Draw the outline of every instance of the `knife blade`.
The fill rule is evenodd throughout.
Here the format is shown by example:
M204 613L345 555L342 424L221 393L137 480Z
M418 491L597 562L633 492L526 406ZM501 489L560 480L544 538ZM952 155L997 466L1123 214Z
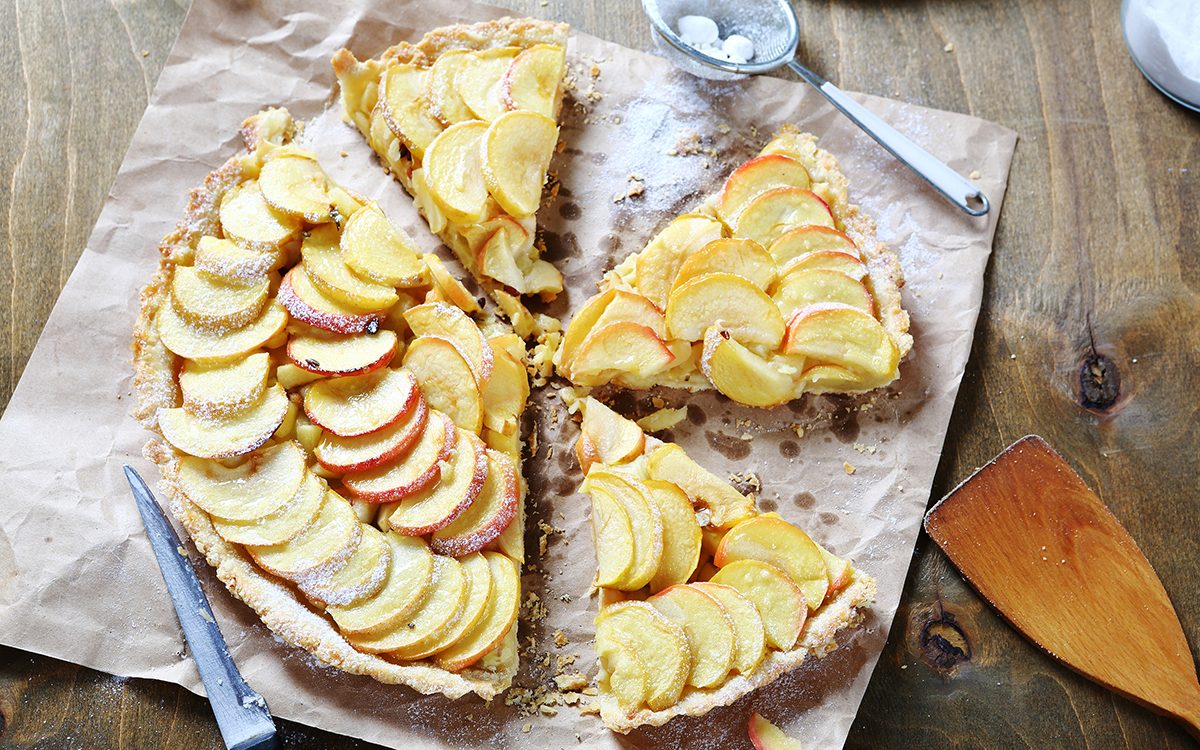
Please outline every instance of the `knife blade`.
M124 469L194 660L206 690L227 750L277 750L275 726L265 700L247 685L234 664L206 597L187 557L186 550L144 480L127 464Z

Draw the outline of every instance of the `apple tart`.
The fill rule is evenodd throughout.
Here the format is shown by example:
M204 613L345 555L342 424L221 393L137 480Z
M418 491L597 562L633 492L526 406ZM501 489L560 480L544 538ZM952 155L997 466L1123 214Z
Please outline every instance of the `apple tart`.
M679 446L647 437L640 427L589 396L582 401L583 422L576 450L585 478L582 490L590 495L600 606L596 622L595 647L599 664L599 714L607 727L623 733L644 724L661 725L676 715L700 715L775 680L810 656L822 657L837 647L836 632L860 624L875 593L876 580L814 542L806 533L774 513L758 513L754 501L692 461Z
M374 204L333 183L312 154L295 143L298 127L286 110L272 108L246 120L241 131L248 151L230 159L193 192L185 218L161 244L160 268L141 294L134 344L139 421L162 437L147 444L146 455L159 465L171 509L231 592L246 603L284 640L345 671L452 697L472 692L489 699L508 686L517 668L516 630L524 524L520 421L529 392L523 341L491 319L478 324L466 311L475 301L433 255L424 255Z
M566 25L527 19L506 19L440 28L427 33L418 44L400 42L374 59L360 61L346 48L336 53L332 62L340 83L343 117L362 133L387 170L406 188L432 231L440 237L487 291L500 299L505 311L519 304L513 295L540 295L548 300L563 290L561 273L538 255L536 214L558 138L557 118L564 93Z
M901 306L902 275L896 257L877 241L874 222L848 201L847 180L831 155L817 147L815 137L785 125L758 156L731 172L720 191L706 198L693 212L675 218L643 248L604 276L598 293L573 317L554 359L559 373L581 387L612 383L639 390L660 384L693 391L714 388L735 401L755 407L772 407L811 392L860 393L883 387L898 377L898 363L912 346L908 316Z

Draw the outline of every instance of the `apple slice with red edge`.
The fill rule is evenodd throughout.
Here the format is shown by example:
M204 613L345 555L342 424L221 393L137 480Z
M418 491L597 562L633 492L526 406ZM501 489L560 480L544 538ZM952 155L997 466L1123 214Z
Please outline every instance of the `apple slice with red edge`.
M741 238L721 238L710 242L698 251L685 259L678 272L672 288L674 290L691 279L715 272L732 273L747 279L760 289L766 291L775 283L778 273L776 263L763 247L752 240Z
M366 374L324 380L313 383L304 389L304 410L310 420L332 434L342 437L351 437L368 434L387 427L405 416L416 404L420 391L414 375L408 371L384 368Z
M781 270L803 256L813 253L827 251L846 253L862 260L856 244L849 236L831 226L817 225L807 225L794 228L777 237L767 248Z
M784 322L775 303L759 288L746 278L729 273L716 272L693 278L671 292L665 313L669 337L693 341L703 340L707 328L717 325L741 343L762 345L772 349L778 347L784 336Z
M314 457L328 470L342 474L366 471L406 454L424 434L430 412L422 396L407 415L391 425L375 432L355 437L340 437L325 432L313 451Z
M452 672L459 672L473 664L490 652L503 640L516 621L520 605L520 579L516 563L505 555L490 551L484 551L491 572L492 587L486 611L478 623L459 639L433 656L435 665Z
M578 349L596 327L596 323L619 291L615 288L611 288L590 298L579 312L575 314L563 334L556 356L560 369L568 367Z
M734 226L743 209L756 197L769 190L782 187L807 188L811 186L811 175L801 162L783 154L767 154L752 159L735 169L726 180L717 198L715 207L718 214L728 225Z
M780 283L790 274L807 270L830 270L839 272L859 282L864 282L868 275L868 269L856 254L834 250L817 250L798 257L788 263L780 273Z
M287 356L296 366L313 373L334 377L366 374L388 365L397 352L398 338L393 330L381 330L374 335L336 334L313 328L309 333L290 337L286 350Z
M766 248L784 233L801 226L813 225L834 227L834 218L827 204L812 191L800 188L782 187L769 190L757 196L749 202L738 216L734 230L735 236L751 238Z
M412 307L404 312L404 318L415 337L433 336L442 338L452 342L459 353L463 356L470 368L479 391L485 390L492 373L494 357L492 349L474 321L462 309L442 303L427 303Z
M733 625L728 615L718 601L698 588L687 584L681 584L664 589L646 600L667 617L683 627L688 640L691 657L688 685L701 689L716 687L724 682L730 671L736 643Z
M367 311L331 298L312 284L302 262L289 270L280 286L277 299L280 304L297 320L317 328L340 334L376 333L386 312L382 310Z
M753 712L749 721L748 728L749 736L755 750L803 750L800 741L786 735L776 726L764 718L757 712Z
M804 531L776 516L764 515L743 521L726 533L714 556L714 564L723 567L734 561L748 559L769 563L784 571L803 591L810 610L814 610L823 603L829 586L829 574L819 547Z
M792 650L798 640L809 611L803 591L786 573L772 565L758 560L744 559L729 563L722 567L711 577L710 582L730 586L754 603L763 621L765 643L772 648L784 651Z
M733 587L708 581L689 584L715 599L722 607L728 616L733 627L735 646L730 669L742 675L749 675L755 671L766 654L765 632L761 616L756 605Z
M329 297L345 304L367 310L386 309L399 301L394 287L361 278L344 262L339 245L340 237L334 225L323 225L312 230L304 240L301 250L305 271L312 283Z
M898 376L899 350L880 322L870 315L854 307L836 303L816 303L796 311L789 321L782 349L784 354L799 354L815 362L839 365L863 375L865 384L889 382Z
M273 385L263 392L257 402L232 416L212 418L196 416L182 408L162 409L158 415L158 426L165 440L180 451L196 457L211 459L227 458L251 452L263 445L275 432L283 422L289 411L290 401L281 386Z
M556 45L538 44L523 50L512 60L500 83L500 99L507 110L529 110L550 118L555 116L556 95L565 73L565 49Z
M387 68L383 74L378 97L378 107L384 121L388 127L417 160L423 160L428 148L443 130L442 125L426 102L427 80L428 70L411 65L395 64Z
M443 464L451 460L457 441L457 431L452 420L441 412L431 411L427 419L425 428L416 442L409 451L366 470L344 474L342 481L347 491L355 497L373 503L393 502L413 495L437 481Z
M765 359L741 344L721 328L714 326L706 330L701 361L701 371L717 390L735 401L751 406L769 408L792 400L796 394L795 382L791 376L782 372Z
M610 324L620 322L631 322L651 329L661 339L667 339L666 321L663 314L646 297L623 290L616 290L614 295L594 324L593 328L598 329Z
M388 524L393 531L410 536L423 536L449 525L470 507L481 492L488 475L488 456L486 447L477 436L464 430L457 430L454 456L447 467L441 470L439 480L403 499L393 508L389 508Z
M433 532L430 538L431 549L440 554L461 557L479 551L494 541L516 516L520 500L519 480L516 465L508 455L492 450L487 450L487 477L478 495L468 508L451 523Z
M874 299L864 284L839 271L813 268L813 269L792 271L782 278L772 297L784 318L790 320L795 313L811 304L824 303L839 303L853 307L873 316L874 312Z
M412 340L404 356L404 367L413 373L420 384L420 389L430 406L449 415L462 430L478 435L482 429L483 419L482 395L466 358L453 341L437 336L421 336Z
M455 87L469 109L480 119L489 122L493 121L507 111L502 99L502 82L512 62L518 55L520 50L513 47L504 47L473 51L468 53L455 77Z
M675 355L649 327L626 321L611 324L592 332L579 348L568 366L569 378L577 385L586 386L601 385L624 371L639 376L650 376L665 370L675 361Z
M558 140L558 127L552 119L535 111L515 110L499 115L491 124L482 141L482 172L489 192L506 212L518 219L534 214L539 206L547 170Z

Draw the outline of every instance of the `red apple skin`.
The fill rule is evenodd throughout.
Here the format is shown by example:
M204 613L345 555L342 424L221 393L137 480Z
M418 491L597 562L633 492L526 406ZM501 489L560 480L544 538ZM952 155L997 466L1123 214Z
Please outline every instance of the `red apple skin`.
M402 499L418 492L436 481L440 475L440 462L449 461L457 438L456 428L448 416L436 411L430 414L429 421L436 419L442 420L445 431L445 438L438 453L428 463L419 474L415 475L410 481L377 491L368 491L356 482L353 475L343 476L343 483L347 491L356 498L371 503L384 503Z
M388 462L406 453L418 440L426 427L429 414L429 410L423 398L419 398L417 403L407 419L407 425L404 429L404 435L398 436L395 442L377 455L350 464L340 464L330 460L318 451L315 456L326 469L343 474L365 471Z
M309 361L298 357L293 354L292 340L290 340L286 349L286 353L290 361L298 367L312 373L334 377L340 377L366 374L377 370L389 364L397 352L399 342L398 337L394 344L374 361L358 369L346 370L336 370L323 367L312 367Z
M291 283L291 276L298 271L304 273L303 267L296 265L285 275L279 288L277 299L293 318L314 327L335 333L347 334L372 333L378 331L385 312L372 312L352 315L327 312L315 309L302 299L295 291Z
M498 489L502 496L501 503L491 508L489 514L472 528L454 536L439 536L436 531L430 539L430 547L438 554L461 557L483 549L498 537L508 525L517 515L520 502L520 493L519 482L514 464L504 459L494 459L488 461L489 473L494 470L503 470L503 477L499 479L501 485ZM481 495L474 502L483 502L485 498Z

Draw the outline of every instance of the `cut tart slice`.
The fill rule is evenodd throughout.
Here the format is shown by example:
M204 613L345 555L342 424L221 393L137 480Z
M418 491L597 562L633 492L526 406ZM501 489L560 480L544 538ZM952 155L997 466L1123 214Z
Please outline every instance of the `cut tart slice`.
M559 373L581 387L611 383L639 390L662 385L694 391L713 388L741 404L770 408L799 397L806 392L862 393L884 386L899 377L898 364L912 346L908 316L901 306L902 275L895 256L877 241L874 222L848 201L847 180L830 154L816 147L815 137L785 125L759 155L732 172L721 189L690 212L673 220L640 251L628 257L601 280L600 291L574 317L564 333L554 361Z
M549 164L558 144L557 118L563 98L567 25L528 19L506 19L434 29L416 44L402 42L384 51L378 58L361 61L344 48L332 58L339 83L344 118L359 129L386 168L409 192L431 229L451 248L459 260L492 295L537 295L550 300L562 290L562 275L538 254L536 217Z
M272 109L248 119L242 127L247 153L232 158L194 191L184 221L162 242L159 269L142 293L134 343L139 421L162 436L144 451L159 465L172 510L233 595L249 604L282 639L343 670L454 697L473 692L489 700L508 686L517 668L516 627L523 553L524 499L519 425L529 392L523 341L491 319L480 323L456 303L472 298L433 256L426 256L371 203L332 182L311 153L295 144L296 125L285 110Z
M676 445L645 436L638 426L589 396L582 401L583 425L577 449L586 474L583 490L591 496L600 608L596 621L595 647L599 665L599 713L606 726L622 734L642 725L660 725L677 715L700 715L777 679L809 656L822 657L837 647L834 634L862 622L875 592L876 580L815 543L805 532L773 513L759 513L754 501L695 463Z

